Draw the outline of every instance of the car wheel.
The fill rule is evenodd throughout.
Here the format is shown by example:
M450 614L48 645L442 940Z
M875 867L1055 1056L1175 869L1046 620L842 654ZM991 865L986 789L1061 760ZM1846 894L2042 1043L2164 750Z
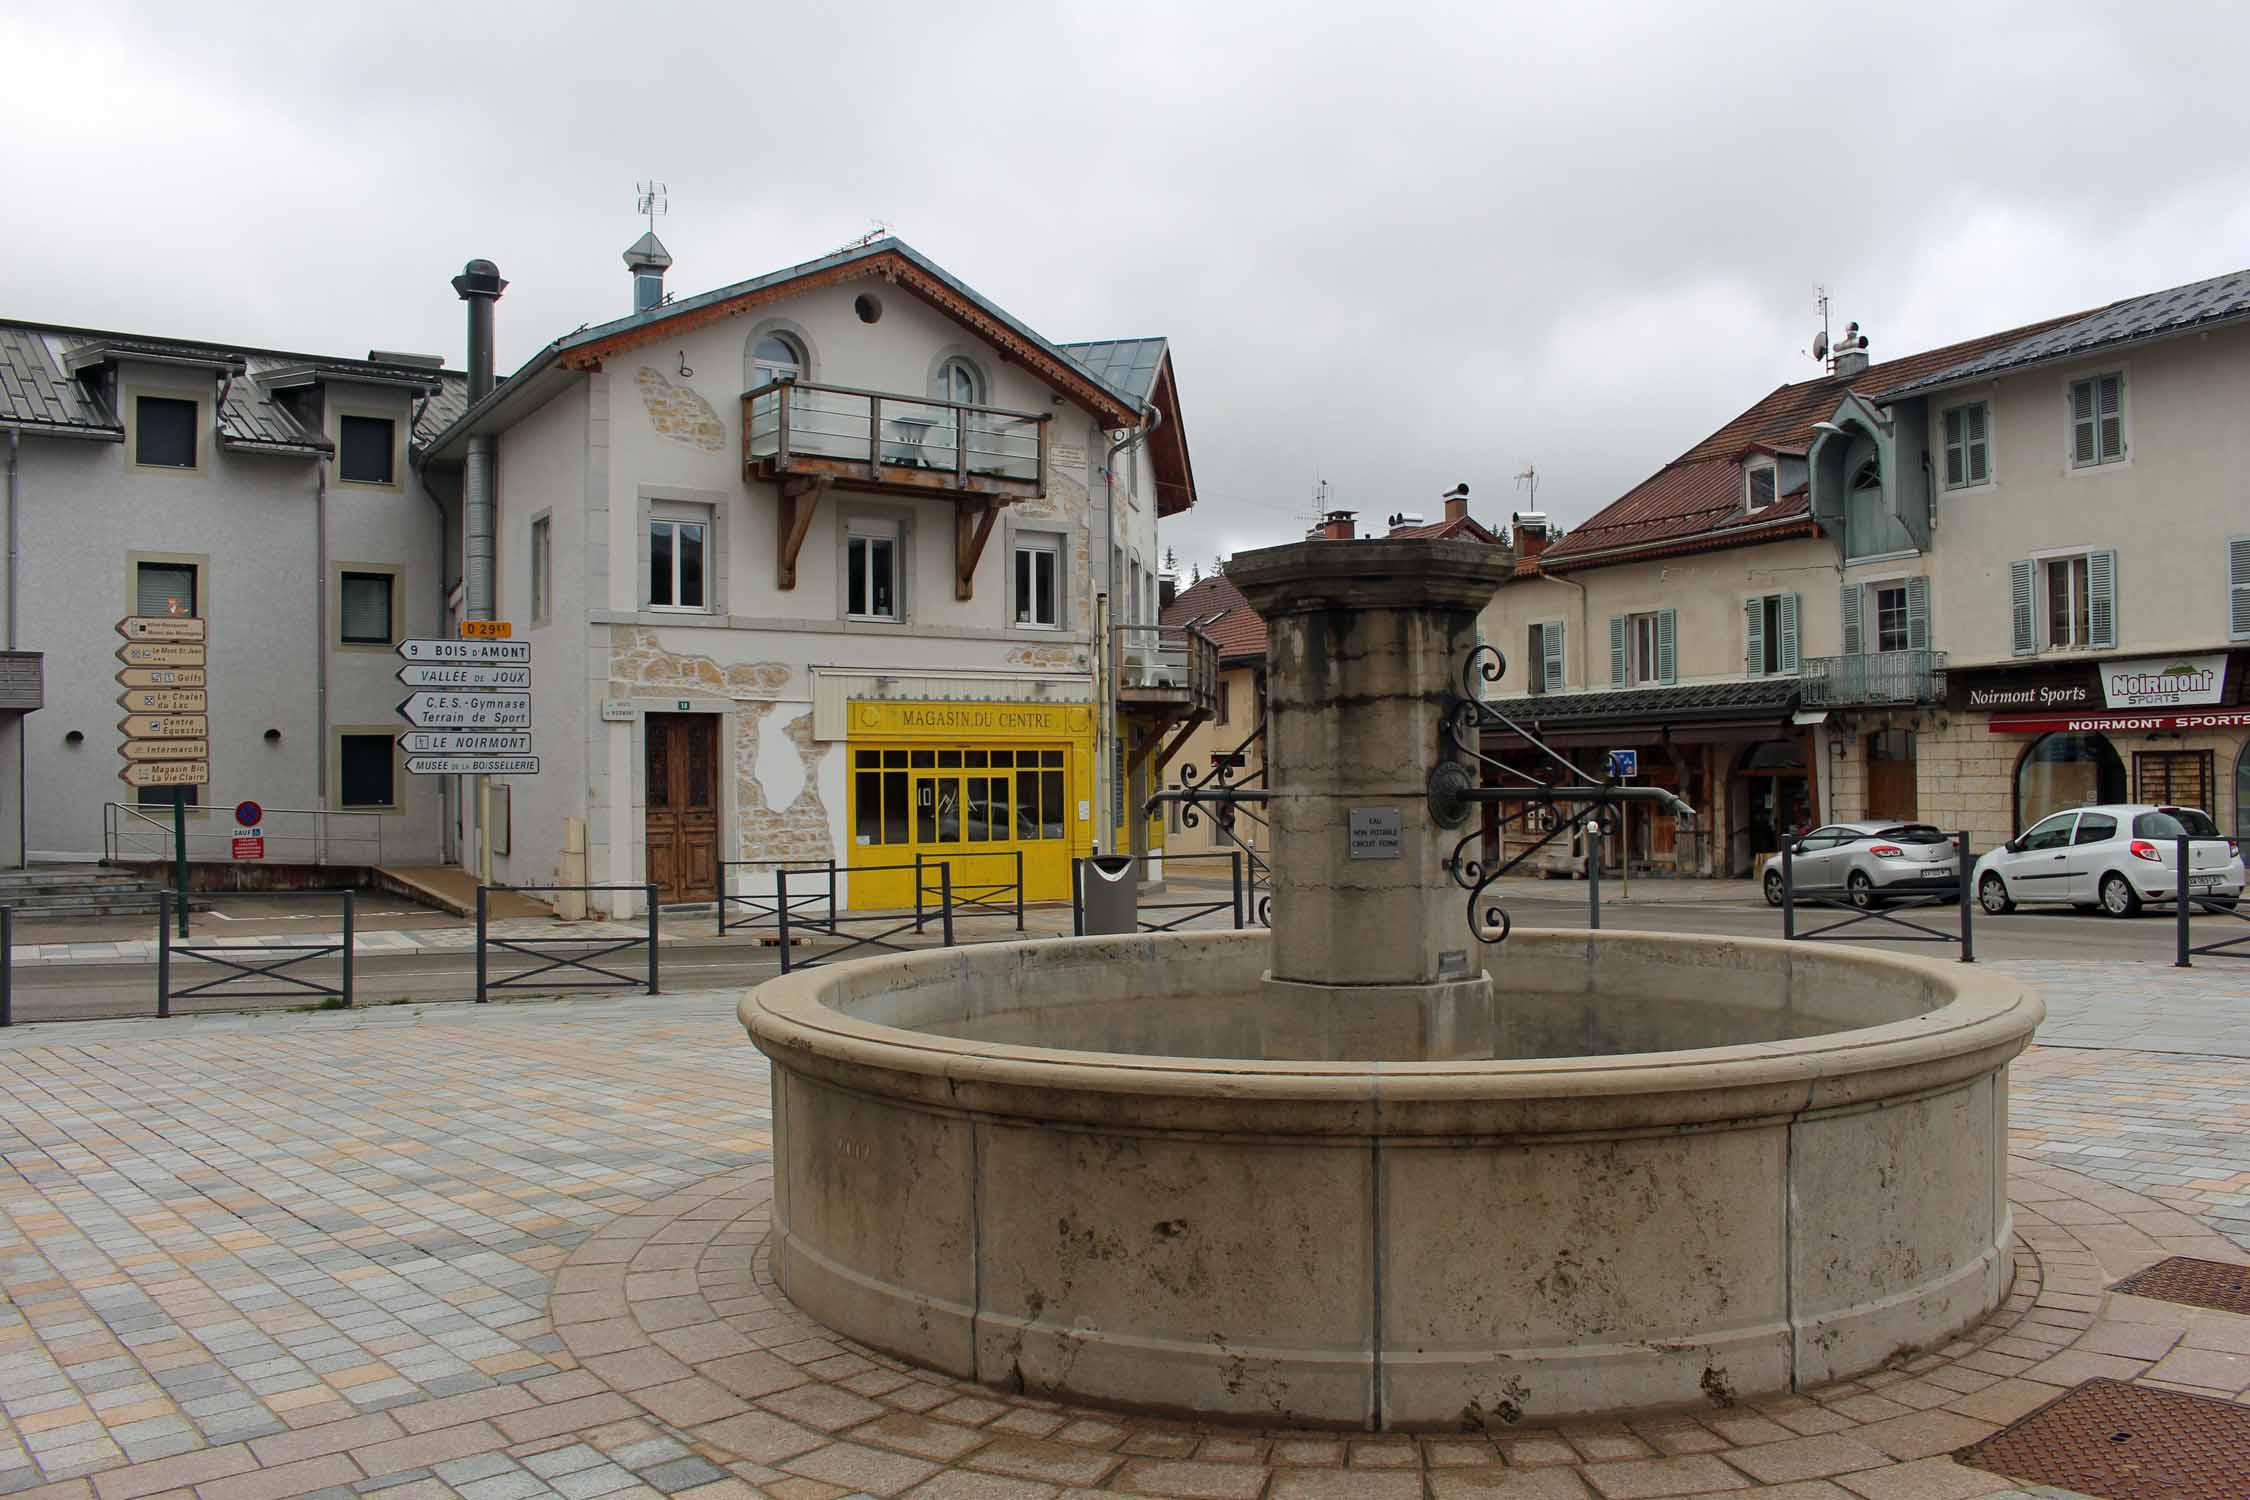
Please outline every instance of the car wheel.
M2125 877L2113 872L2103 877L2099 890L2101 908L2112 917L2130 917L2138 915L2141 909L2141 901Z
M1869 876L1863 871L1853 871L1848 878L1847 886L1849 899L1854 907L1861 910L1870 910L1880 903Z
M2015 904L2009 895L2003 878L1996 874L1987 874L1980 882L1978 893L1980 905L1985 912L1992 915L2006 914L2015 910Z
M1784 896L1782 877L1778 870L1769 870L1764 877L1764 897L1769 906L1778 907L1783 904Z

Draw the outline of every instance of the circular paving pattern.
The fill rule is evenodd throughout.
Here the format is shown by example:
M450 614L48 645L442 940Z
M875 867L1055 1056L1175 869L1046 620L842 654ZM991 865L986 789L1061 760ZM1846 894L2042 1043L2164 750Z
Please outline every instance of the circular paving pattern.
M2141 1379L2203 1343L2211 1355L2250 1366L2250 1320L2117 1296L2102 1291L2127 1262L2183 1252L2243 1261L2237 1248L2148 1200L2064 1170L2018 1164L2016 1280L2005 1306L1956 1343L1856 1381L1724 1407L1539 1429L1411 1436L1261 1429L1146 1418L1019 1396L925 1372L839 1338L792 1307L774 1283L769 1265L770 1165L729 1172L612 1221L577 1249L557 1274L551 1312L558 1335L586 1371L648 1412L708 1460L778 1497L895 1496L1045 1500L1095 1494L1286 1500L1296 1497L1512 1497L1613 1500L1765 1489L1793 1500L1889 1500L2006 1493L2011 1481L1957 1465L1949 1456L2094 1374ZM2154 1236L2129 1222L2138 1214L2157 1227L2188 1232Z

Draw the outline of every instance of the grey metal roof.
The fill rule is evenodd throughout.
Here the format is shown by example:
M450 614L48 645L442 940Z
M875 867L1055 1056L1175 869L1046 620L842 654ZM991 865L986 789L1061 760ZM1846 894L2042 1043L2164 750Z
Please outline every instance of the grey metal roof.
M1083 364L900 239L889 236L689 297L667 301L660 306L575 331L549 347L555 354L589 344L693 310L850 263L887 254L898 254L968 299L1012 331L1065 364L1084 369ZM1089 370L1101 387L1121 402L1137 408L1140 403L1131 393ZM518 373L525 373L550 354L545 349Z
M1778 716L1795 709L1800 688L1796 677L1769 677L1753 679L1621 690L1602 690L1491 700L1492 706L1520 723L1557 726L1644 722L1667 723L1767 714Z
M1888 393L1892 398L1987 377L2039 363L2083 355L2113 346L2141 342L2250 317L2250 270L2245 270L2117 302L2079 318L2070 320Z
M1131 395L1137 405L1149 399L1159 366L1167 349L1167 340L1161 337L1065 343L1057 347L1102 383Z
M320 379L418 387L439 386L416 427L415 440L420 443L456 418L465 405L465 375L423 366L196 343L49 325L0 322L0 423L104 437L122 436L122 424L90 383L69 372L118 356L206 366L232 375L219 416L220 441L227 446L249 450L312 453L330 450L328 439L297 420L262 379L285 375L297 385Z

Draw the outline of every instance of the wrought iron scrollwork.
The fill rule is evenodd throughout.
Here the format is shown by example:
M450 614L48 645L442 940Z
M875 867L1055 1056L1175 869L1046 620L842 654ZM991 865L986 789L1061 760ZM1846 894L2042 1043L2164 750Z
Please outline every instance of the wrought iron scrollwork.
M1261 810L1269 797L1263 755L1256 770L1249 770L1250 750L1263 742L1267 726L1263 719L1230 751L1214 754L1207 770L1185 761L1179 766L1177 787L1151 796L1146 807L1151 813L1162 801L1178 804L1182 828L1199 828L1208 813L1219 836L1241 853L1249 875L1252 910L1260 925L1271 927L1271 868L1252 842L1237 830L1238 819L1262 829L1268 824Z

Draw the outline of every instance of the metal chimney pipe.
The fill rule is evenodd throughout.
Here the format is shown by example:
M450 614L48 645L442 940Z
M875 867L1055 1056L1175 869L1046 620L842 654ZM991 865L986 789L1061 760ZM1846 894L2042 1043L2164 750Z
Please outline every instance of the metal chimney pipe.
M489 435L470 435L463 471L463 573L466 618L488 620L494 618L495 590L494 439ZM472 408L494 390L494 305L508 285L490 260L474 259L451 282L457 294L467 305L467 396Z

